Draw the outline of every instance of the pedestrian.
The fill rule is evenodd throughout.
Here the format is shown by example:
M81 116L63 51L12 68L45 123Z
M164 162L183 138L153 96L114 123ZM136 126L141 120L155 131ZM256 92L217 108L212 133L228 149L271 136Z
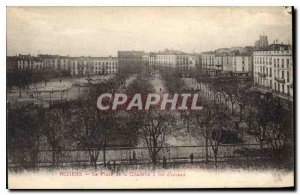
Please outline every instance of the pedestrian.
M194 157L192 152L190 155L190 160L192 165L193 163L193 159Z

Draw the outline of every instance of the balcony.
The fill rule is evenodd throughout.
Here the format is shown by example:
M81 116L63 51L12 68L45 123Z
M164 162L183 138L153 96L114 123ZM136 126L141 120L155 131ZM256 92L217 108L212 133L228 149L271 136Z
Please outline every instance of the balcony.
M275 77L275 80L280 83L285 83L285 79L283 78Z
M268 93L272 93L273 95L278 97L284 99L291 101L293 101L293 96L292 94L288 94L281 92L278 90L272 89L268 86L263 86L256 84L254 84L253 89L264 94Z

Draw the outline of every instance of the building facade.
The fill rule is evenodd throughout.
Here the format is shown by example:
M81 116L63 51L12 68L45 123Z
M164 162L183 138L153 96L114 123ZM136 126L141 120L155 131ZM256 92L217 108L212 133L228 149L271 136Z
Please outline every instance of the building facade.
M155 63L157 66L172 68L177 68L181 70L190 70L190 69L195 67L198 61L195 56L185 53L181 51L173 50L169 50L167 49L163 51L156 54L156 58Z
M236 76L240 76L242 74L247 76L251 76L252 74L253 61L250 53L240 53L240 51L236 50L232 50L232 52L227 53L217 52L219 53L213 52L205 52L201 54L201 62L202 62L201 66L203 71L207 73L207 74L214 75L218 74L222 72L230 72L236 75ZM215 50L218 51L225 51L225 49L221 49L219 50Z
M115 74L118 72L118 68L119 64L118 59L117 57L113 57L109 56L110 57L94 57L90 60L92 60L93 72L93 74L98 74L96 75L103 74Z
M206 52L201 54L202 64L202 69L205 70L214 70L214 62L216 54L213 52Z
M156 65L156 53L152 52L150 52L149 55L149 65L152 66Z
M230 72L232 72L234 70L233 67L233 56L231 55L225 55L222 57L223 67L223 71Z
M199 54L191 54L189 57L189 64L190 68L195 68L200 69L201 67L202 62L201 59L201 55Z
M37 57L29 55L22 55L20 53L16 59L17 61L17 68L21 70L26 70L43 69L44 67L44 65L42 59L39 57Z
M150 54L149 53L145 53L146 54L143 54L142 58L144 66L145 65L149 65L150 63Z
M218 54L220 55L215 55L214 60L214 68L215 70L220 72L221 71L223 70L223 62L222 58L223 60L223 55Z
M134 51L118 51L119 67L119 71L122 72L137 73L141 71L141 67L144 63L143 57L145 53L144 51L136 51L132 50Z
M277 50L273 50L255 51L253 52L254 68L254 84L260 87L265 88L277 95L281 95L289 97L293 97L293 65L292 50L283 48L277 48Z
M93 73L93 63L91 57L86 57L82 56L80 57L75 57L70 60L70 72L72 76L77 76L92 75Z
M234 55L236 56L232 56L233 68L232 72L236 74L244 74L250 76L252 75L252 71L253 63L252 56L250 55Z

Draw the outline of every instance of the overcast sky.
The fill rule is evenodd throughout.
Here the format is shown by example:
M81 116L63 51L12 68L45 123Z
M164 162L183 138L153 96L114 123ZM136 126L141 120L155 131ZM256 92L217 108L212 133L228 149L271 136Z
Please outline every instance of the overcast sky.
M158 51L166 48L181 50L187 52L201 52L225 47L254 45L260 34L268 35L268 39L271 44L276 37L280 42L292 42L292 16L282 7L171 7L60 7L7 7L7 55L26 54L55 54L75 56L85 55L98 56L116 56L118 50L133 50Z

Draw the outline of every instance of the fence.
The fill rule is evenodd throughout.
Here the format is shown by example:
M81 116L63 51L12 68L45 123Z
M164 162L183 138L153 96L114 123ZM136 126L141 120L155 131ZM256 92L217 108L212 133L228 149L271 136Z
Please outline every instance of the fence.
M118 165L123 164L129 164L133 163L140 164L146 164L151 162L151 161L147 147L116 147L112 148L107 148L105 152L106 162L113 162ZM194 162L205 160L206 154L206 150L205 146L167 146L162 148L158 155L158 161L162 161L163 157L165 157L168 163L173 163L190 162L190 155L193 154ZM32 157L29 152L23 151L8 151L8 168L21 167L44 167L51 166L53 162L52 156L54 152L51 150L40 150L34 158L30 158ZM87 149L71 149L69 150L61 150L55 152L56 158L55 162L56 166L66 167L71 166L90 166L90 157ZM233 154L235 150L243 148L254 149L260 149L260 144L239 144L237 145L220 145L218 152L218 161L226 161L237 156ZM103 151L100 149L97 164L103 164ZM211 160L214 158L211 146L208 146L208 156Z

